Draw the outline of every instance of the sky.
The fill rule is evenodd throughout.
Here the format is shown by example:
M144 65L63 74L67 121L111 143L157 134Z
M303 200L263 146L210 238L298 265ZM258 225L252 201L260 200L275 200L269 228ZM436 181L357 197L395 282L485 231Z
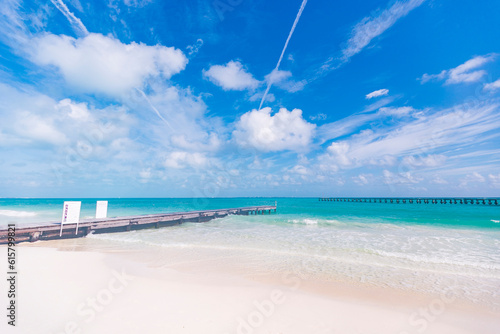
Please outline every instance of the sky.
M335 1L313 0L264 1L236 0L119 0L97 1L63 0L38 1L2 0L0 8L0 197L134 197L415 196L499 196L500 188L500 2L469 0L371 0Z

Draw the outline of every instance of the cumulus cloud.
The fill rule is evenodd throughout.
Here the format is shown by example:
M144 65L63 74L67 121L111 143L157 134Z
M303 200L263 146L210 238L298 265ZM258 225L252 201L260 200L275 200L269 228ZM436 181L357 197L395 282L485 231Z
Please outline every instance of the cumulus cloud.
M281 108L278 113L271 115L271 108L267 107L260 110L255 109L244 114L236 124L236 129L233 133L233 137L239 145L246 147L252 147L265 152L286 150L297 151L302 151L307 150L312 140L316 126L308 122L302 118L302 112L299 108L289 111L285 108Z
M133 88L142 88L145 80L151 77L161 77L167 79L183 70L187 63L187 59L181 51L172 47L166 47L158 45L150 46L140 43L125 44L112 37L99 34L90 34L86 37L77 39L63 35L59 36L48 34L41 37L37 37L33 41L31 56L32 61L40 65L50 65L55 66L70 85L84 92L95 93L102 93L113 96L121 95Z
M327 148L327 152L332 156L336 164L344 166L348 166L352 164L351 160L348 156L347 153L348 154L350 148L348 143L346 142L334 142Z
M500 79L499 79L495 81L494 82L485 84L484 87L485 90L489 90L491 91L495 90L500 89Z
M366 99L371 99L377 97L384 96L388 95L389 91L388 89L381 89L372 92L366 95Z
M207 70L203 70L203 75L216 85L219 86L225 90L246 90L248 89L253 90L259 86L260 82L253 77L243 66L239 61L230 61L224 65L213 65Z
M479 80L488 73L484 70L478 69L489 62L493 61L496 57L495 53L483 56L477 56L454 68L448 70L444 70L437 74L425 74L419 79L422 84L434 80L440 81L446 79L445 84L449 85L452 84L467 83L471 83L479 81Z
M0 94L3 104L0 108L0 114L2 118L0 125L0 131L8 140L5 144L11 147L26 146L38 149L44 153L44 161L54 153L63 151L68 152L72 150L88 158L95 157L108 158L124 152L128 154L138 145L129 140L130 130L135 123L135 119L128 114L124 108L113 106L102 109L91 107L86 103L79 103L68 99L64 99L58 102L44 95L31 91L22 91L0 84ZM64 159L65 155L60 155L56 158Z

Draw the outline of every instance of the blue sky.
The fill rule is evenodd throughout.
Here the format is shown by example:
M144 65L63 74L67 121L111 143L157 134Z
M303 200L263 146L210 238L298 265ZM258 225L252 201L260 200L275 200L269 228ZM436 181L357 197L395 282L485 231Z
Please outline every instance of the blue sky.
M0 197L161 197L236 196L498 196L500 187L500 47L499 2L463 0L283 1L215 0L182 1L134 0L85 1L73 0L30 1L6 0L0 4Z

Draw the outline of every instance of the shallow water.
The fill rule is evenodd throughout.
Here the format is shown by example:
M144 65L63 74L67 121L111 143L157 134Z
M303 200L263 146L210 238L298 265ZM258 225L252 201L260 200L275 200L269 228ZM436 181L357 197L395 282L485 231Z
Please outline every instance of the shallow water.
M487 305L494 309L500 309L500 207L478 205L346 203L322 202L312 198L234 198L230 199L109 199L109 216L114 216L262 205L278 203L278 214L253 216L230 216L203 224L189 223L173 227L112 234L91 235L88 239L128 249L148 249L163 254L164 264L176 264L176 258L196 259L205 264L235 264L250 272L293 272L301 276L326 280L344 280L425 293L438 293L450 287L457 298ZM63 200L27 200L2 200L0 209L11 215L2 222L15 221L20 225L44 219L58 220ZM82 200L82 217L91 217L95 208L95 200ZM16 216L13 212L24 212Z

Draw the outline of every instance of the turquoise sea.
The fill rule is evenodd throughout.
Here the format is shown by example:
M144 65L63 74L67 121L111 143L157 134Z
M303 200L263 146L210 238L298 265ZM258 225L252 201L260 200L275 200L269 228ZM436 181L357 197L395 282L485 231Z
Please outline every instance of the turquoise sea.
M142 199L108 199L108 217L117 216L265 205L277 203L277 214L252 216L229 216L201 224L188 223L173 227L109 234L91 235L82 242L101 247L122 247L128 249L148 249L165 255L159 258L168 259L168 264L175 264L176 258L190 258L212 265L236 263L244 272L283 272L292 271L304 277L332 280L344 280L425 293L439 293L451 287L457 298L486 305L500 311L500 206L469 204L408 204L323 202L315 198L250 198ZM61 220L63 199L0 199L0 225L16 222L19 225ZM82 199L81 219L94 217L96 199Z
M378 223L386 223L400 225L418 225L455 228L488 229L500 229L500 206L494 206L471 204L414 204L356 203L332 202L321 202L316 198L158 198L70 199L0 199L0 226L13 222L20 224L39 222L60 221L62 212L62 205L65 200L77 200L82 202L81 213L81 219L94 218L96 201L105 200L109 201L108 210L108 217L185 211L241 207L257 205L266 205L278 203L278 216L273 216L278 220L283 217L285 223L290 219L335 219L369 224Z

